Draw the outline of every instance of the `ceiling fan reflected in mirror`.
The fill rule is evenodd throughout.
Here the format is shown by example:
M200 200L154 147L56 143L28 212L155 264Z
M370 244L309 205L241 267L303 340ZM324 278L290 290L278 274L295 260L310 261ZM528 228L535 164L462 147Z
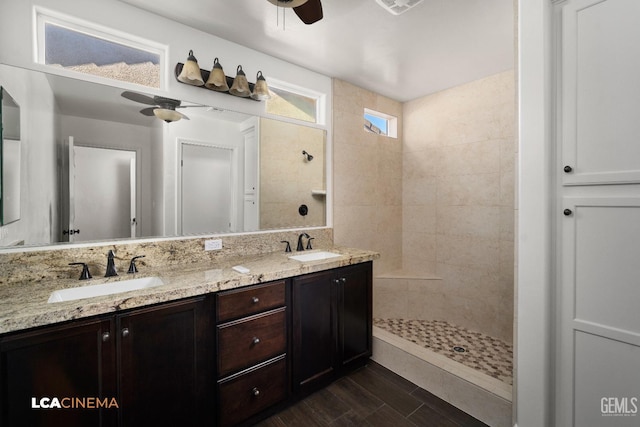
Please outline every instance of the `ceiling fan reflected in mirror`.
M129 91L124 91L121 96L132 101L148 105L152 105L152 107L141 109L140 113L147 116L154 116L168 123L170 123L181 119L190 120L187 116L175 110L179 108L197 107L200 105L186 106L182 106L180 100L156 96L153 97L138 93Z
M307 25L315 23L323 18L323 13L321 0L267 0L271 3L280 7L292 8L298 17Z

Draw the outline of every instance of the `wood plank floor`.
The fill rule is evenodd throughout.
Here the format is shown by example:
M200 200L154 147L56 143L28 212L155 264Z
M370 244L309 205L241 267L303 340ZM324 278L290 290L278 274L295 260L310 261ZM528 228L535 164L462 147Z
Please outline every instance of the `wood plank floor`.
M287 426L292 427L335 426L365 426L384 427L388 426L407 427L487 427L486 425L434 395L399 376L375 362L371 361L368 365L339 380L283 411L258 424L261 427L278 427Z

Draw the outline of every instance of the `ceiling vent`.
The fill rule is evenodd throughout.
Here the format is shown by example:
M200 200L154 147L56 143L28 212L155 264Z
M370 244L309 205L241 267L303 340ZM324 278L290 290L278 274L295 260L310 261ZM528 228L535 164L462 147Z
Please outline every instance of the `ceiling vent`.
M424 0L376 0L378 4L382 6L386 10L391 13L395 15L399 15L421 3Z

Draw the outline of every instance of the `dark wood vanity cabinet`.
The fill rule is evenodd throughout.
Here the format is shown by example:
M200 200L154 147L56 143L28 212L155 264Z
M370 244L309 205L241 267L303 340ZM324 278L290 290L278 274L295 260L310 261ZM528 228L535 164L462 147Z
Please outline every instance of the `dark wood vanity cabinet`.
M288 282L284 280L217 293L217 311L218 323L216 328L217 350L217 382L218 418L220 427L232 426L249 422L265 410L285 401L289 397L288 362Z
M293 337L292 364L294 391L298 396L304 396L320 388L339 377L349 370L365 363L371 355L372 331L372 262L359 264L293 278L292 293L293 321Z
M365 363L371 354L372 306L372 262L359 264L162 304L0 336L0 427L32 426L192 426L215 425L222 427L251 424L343 375L347 370ZM42 406L41 398L93 399L94 408L48 409ZM95 408L97 400L109 403L116 402L117 407Z
M117 397L116 359L115 332L115 318L80 321L2 337L0 343L0 426L6 427L61 426L116 426L118 409L47 409L52 403L51 398L108 398Z
M106 316L93 320L79 321L6 336L0 338L0 426L138 426L142 425L169 426L203 425L213 420L213 409L210 403L213 399L212 378L212 311L205 296L134 310L125 314ZM42 397L57 398L64 406L72 403L64 398L94 399L92 405L96 406L95 398L108 403L110 407L97 409L87 408L32 408L32 398L38 405ZM117 403L117 408L111 405L113 398Z
M211 380L213 371L211 361L213 357L211 336L213 316L206 298L202 297L139 310L117 317L118 350L121 417L121 426L200 426L213 419L212 394Z

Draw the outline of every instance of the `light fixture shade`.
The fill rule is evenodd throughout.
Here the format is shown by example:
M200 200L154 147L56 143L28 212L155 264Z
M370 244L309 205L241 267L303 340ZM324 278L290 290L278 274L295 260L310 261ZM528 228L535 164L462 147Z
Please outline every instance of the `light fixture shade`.
M161 108L156 108L152 111L156 117L168 123L180 120L183 116L182 114L176 111L171 109Z
M229 88L229 93L236 96L243 97L250 97L251 93L246 76L242 69L241 64L237 68L237 74L230 89Z
M193 51L191 49L189 52L189 56L183 67L181 72L177 78L181 82L196 86L201 86L205 84L202 78L201 71L198 65L197 60L193 55Z
M208 79L204 86L210 89L224 92L229 91L229 87L227 83L227 79L222 67L219 62L217 57L214 60L214 65L211 71Z
M271 3L278 6L282 7L286 7L290 8L297 7L307 2L309 0L267 0Z
M271 98L271 97L267 83L263 76L261 71L258 71L256 78L256 82L251 97L256 100L263 101Z

